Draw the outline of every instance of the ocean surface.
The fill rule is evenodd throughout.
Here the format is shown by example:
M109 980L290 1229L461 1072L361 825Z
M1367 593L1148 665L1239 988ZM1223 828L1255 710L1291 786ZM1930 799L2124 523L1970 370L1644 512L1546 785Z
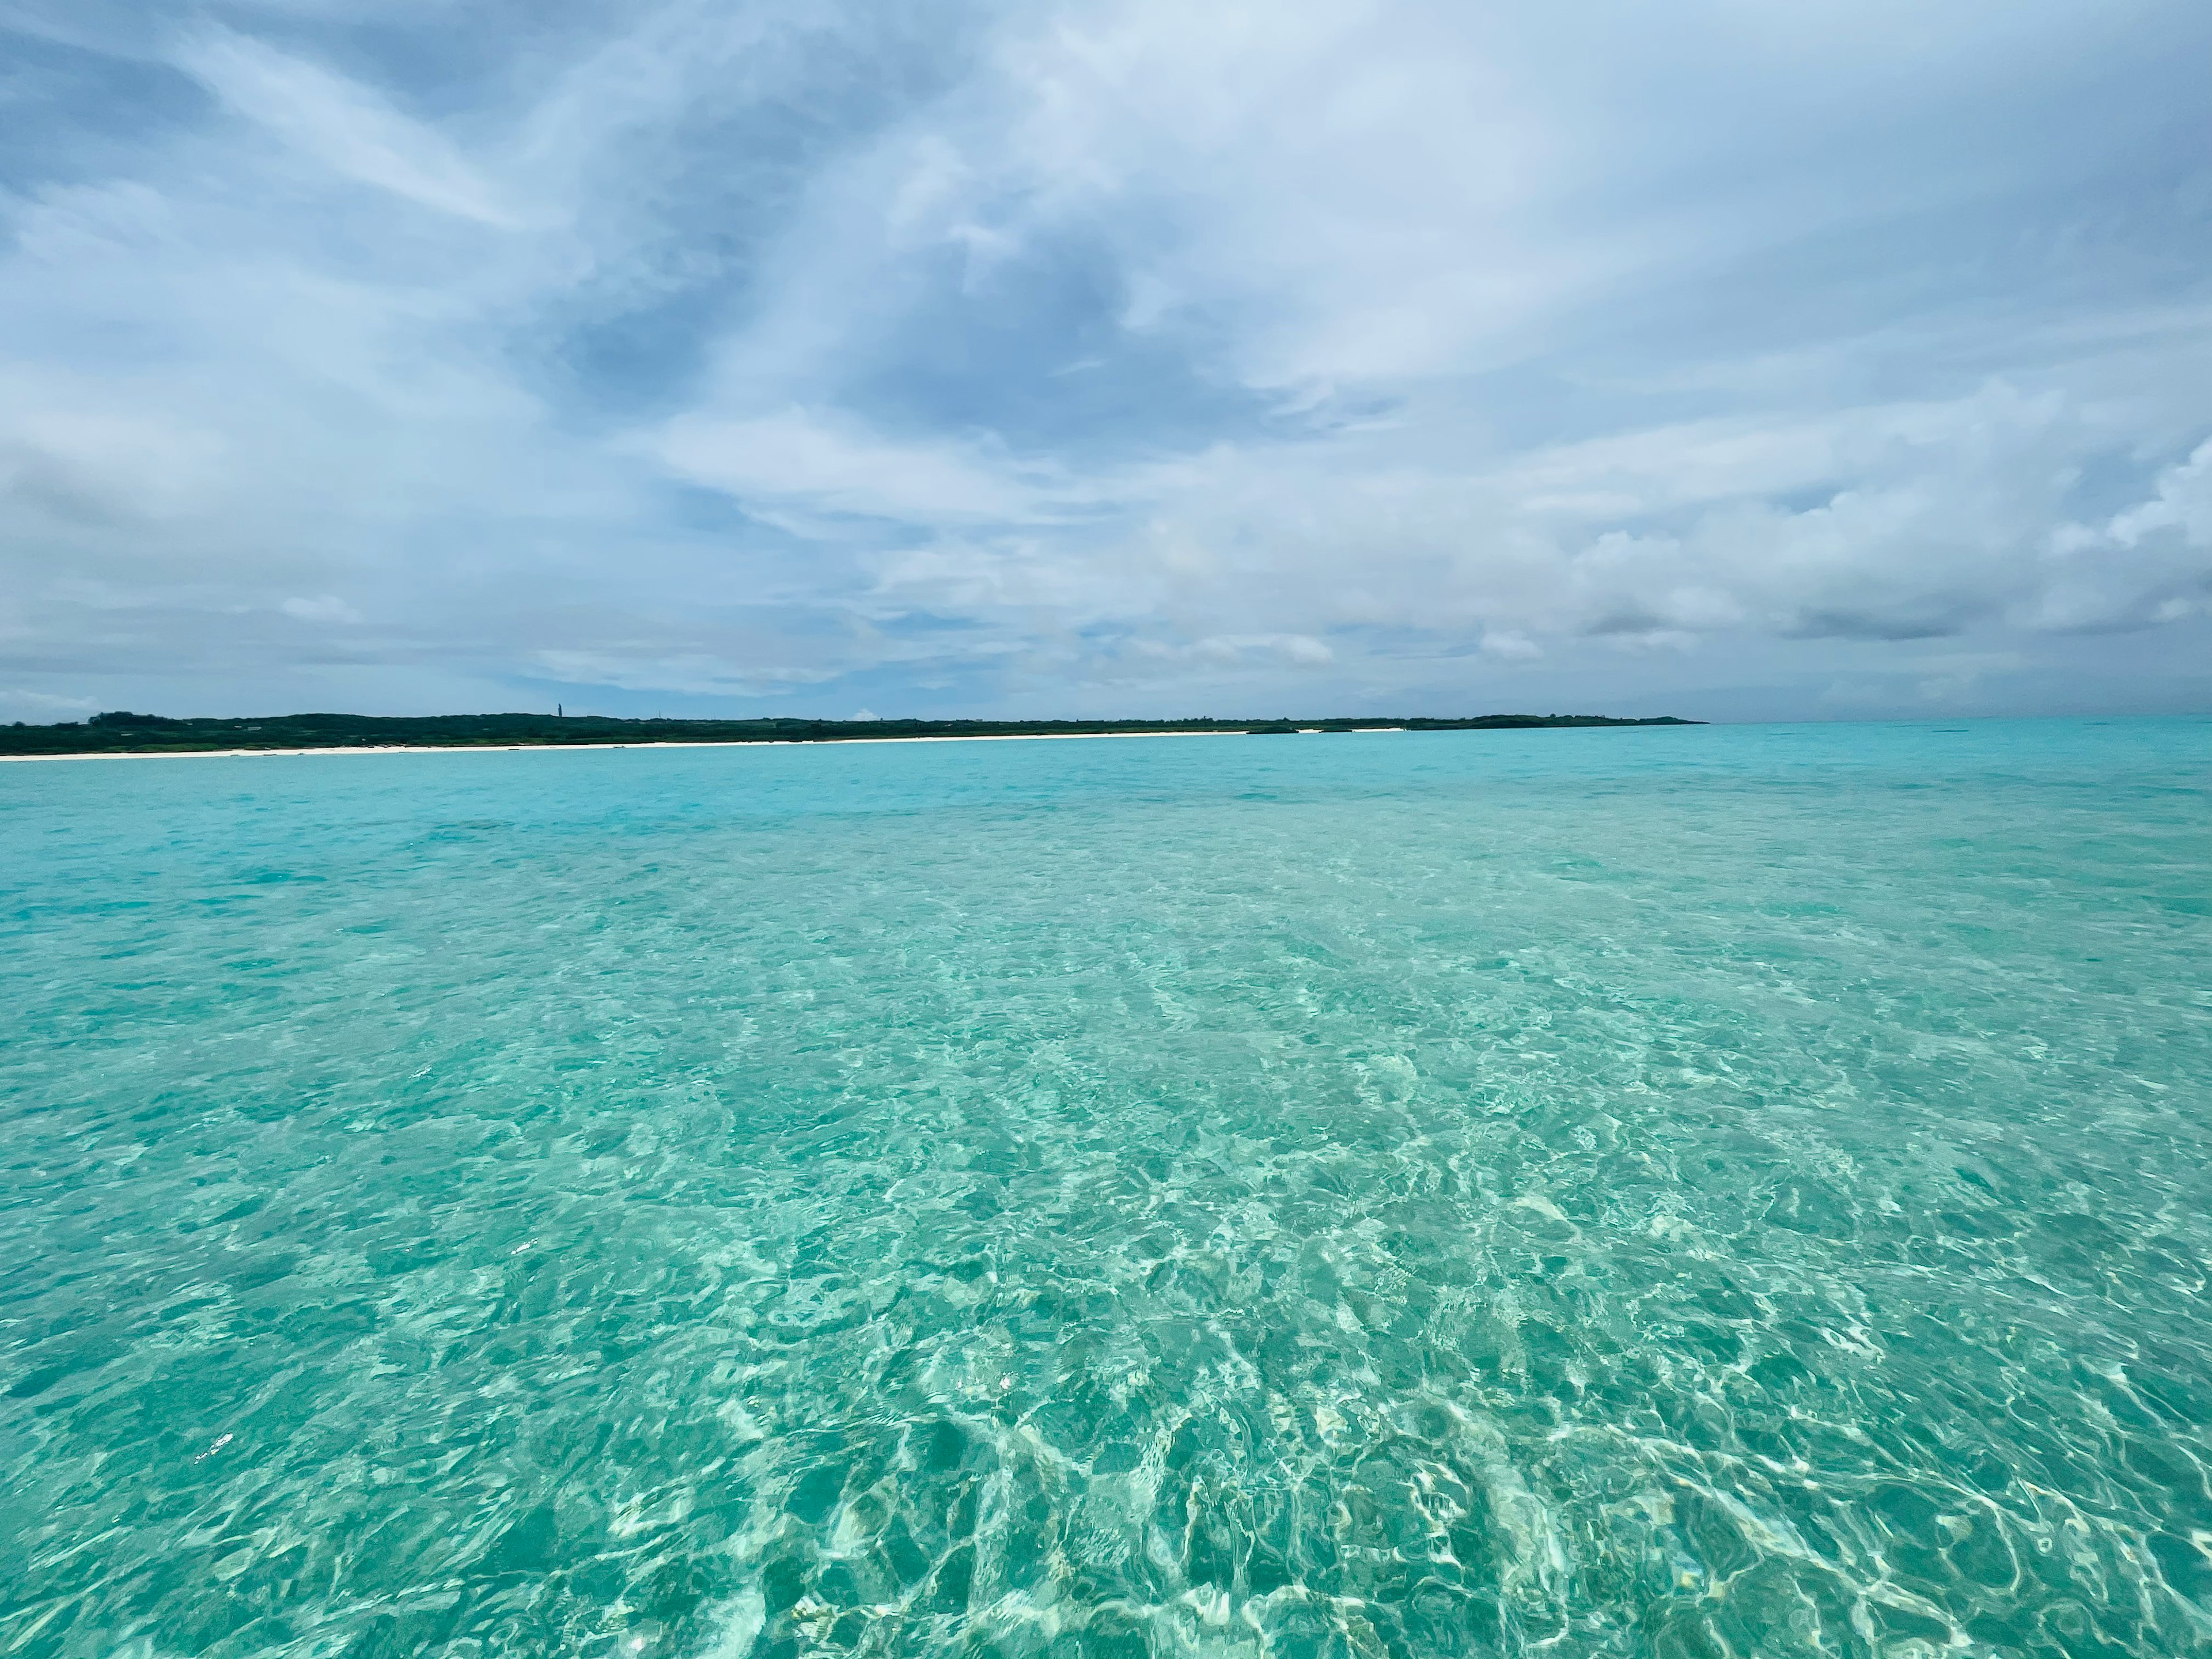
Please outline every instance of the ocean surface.
M2212 1648L2212 721L2163 720L58 762L0 766L0 1647L7 1656L1682 1656L2177 1655Z

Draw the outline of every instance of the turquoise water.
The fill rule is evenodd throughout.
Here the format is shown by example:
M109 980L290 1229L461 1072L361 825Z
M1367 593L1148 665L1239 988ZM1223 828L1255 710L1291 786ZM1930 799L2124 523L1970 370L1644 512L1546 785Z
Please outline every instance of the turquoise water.
M37 1656L1560 1655L2180 1654L2212 1650L2212 722L2159 720L53 763L1 767L0 1653Z

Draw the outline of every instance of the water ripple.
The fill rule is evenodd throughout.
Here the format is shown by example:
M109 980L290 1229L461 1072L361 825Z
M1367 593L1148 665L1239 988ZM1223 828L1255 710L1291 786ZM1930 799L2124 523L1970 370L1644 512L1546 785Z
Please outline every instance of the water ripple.
M33 1656L1186 1656L2183 1654L2212 1648L2212 1181L2207 725L1980 726L1941 740L1912 728L1369 738L1304 747L1215 742L135 763L9 769L0 804L10 1014L0 1241L0 1650Z

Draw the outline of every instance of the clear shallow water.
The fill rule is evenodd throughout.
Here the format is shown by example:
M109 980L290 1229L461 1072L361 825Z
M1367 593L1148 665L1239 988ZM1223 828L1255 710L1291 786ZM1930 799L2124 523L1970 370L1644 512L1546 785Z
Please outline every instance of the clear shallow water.
M2189 1653L2212 1648L2212 722L2165 720L46 763L0 768L0 1652L26 1655L1203 1655Z

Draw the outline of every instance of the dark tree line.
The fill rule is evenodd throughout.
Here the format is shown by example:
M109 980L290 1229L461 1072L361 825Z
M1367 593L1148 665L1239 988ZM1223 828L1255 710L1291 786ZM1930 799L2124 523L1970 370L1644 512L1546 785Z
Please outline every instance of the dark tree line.
M1590 715L1493 714L1464 719L1402 718L1142 720L629 720L595 716L560 717L522 713L398 718L327 713L226 719L181 719L112 710L76 723L0 726L0 755L153 752L385 746L451 747L555 746L601 744L809 742L897 738L1215 732L1264 734L1390 729L1437 731L1698 724L1669 717L1631 720Z

